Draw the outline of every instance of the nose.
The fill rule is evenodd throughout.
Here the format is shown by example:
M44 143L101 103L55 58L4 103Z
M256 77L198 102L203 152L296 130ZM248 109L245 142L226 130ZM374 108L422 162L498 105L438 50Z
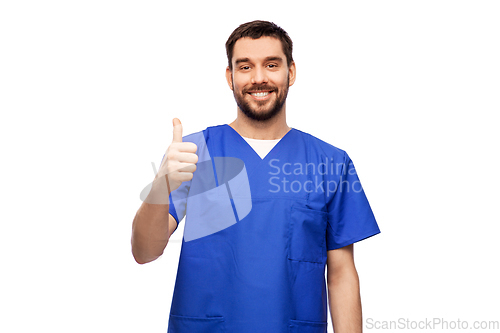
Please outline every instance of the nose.
M267 83L268 81L268 79L266 73L264 69L259 67L256 67L252 73L252 77L251 82L253 84L258 84Z

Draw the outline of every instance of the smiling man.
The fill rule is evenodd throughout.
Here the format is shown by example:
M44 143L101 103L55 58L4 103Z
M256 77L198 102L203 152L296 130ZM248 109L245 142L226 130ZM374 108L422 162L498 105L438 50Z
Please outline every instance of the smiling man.
M327 332L328 304L335 333L362 332L362 321L358 274L354 265L353 244L380 232L351 160L346 152L286 124L286 100L289 88L296 80L296 68L292 56L292 41L284 30L271 22L255 21L240 25L231 35L226 44L228 64L225 77L237 103L237 117L231 124L209 127L204 131L183 137L181 121L174 119L174 138L165 155L148 197L140 207L133 222L132 251L137 262L143 264L156 259L162 254L171 235L186 215L186 223L170 315L168 333L212 332L260 332L323 333ZM248 183L223 180L226 165L218 165L215 159L220 157L237 159L243 163ZM187 228L204 230L196 237L186 237ZM199 197L200 189L215 194L196 201L192 197ZM207 168L196 170L202 160ZM242 209L244 201L250 202L250 208ZM242 191L246 183L250 189Z

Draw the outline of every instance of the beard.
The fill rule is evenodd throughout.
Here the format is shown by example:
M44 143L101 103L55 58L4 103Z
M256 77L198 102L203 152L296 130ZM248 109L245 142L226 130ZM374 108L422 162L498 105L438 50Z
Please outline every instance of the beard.
M281 90L277 86L265 84L253 86L248 88L244 88L241 92L237 92L234 86L234 81L233 84L233 93L237 105L242 112L249 118L256 121L266 121L271 119L280 113L286 100L289 87L289 77L286 84ZM252 100L250 103L246 98L249 90L254 91L269 91L276 95L273 100L259 101ZM258 105L255 107L251 107L251 102Z

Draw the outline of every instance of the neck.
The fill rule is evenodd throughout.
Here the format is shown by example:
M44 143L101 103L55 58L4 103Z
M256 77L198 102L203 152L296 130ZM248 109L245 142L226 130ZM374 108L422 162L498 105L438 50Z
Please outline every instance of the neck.
M266 121L257 121L249 118L238 108L237 118L233 122L229 124L234 130L244 137L263 140L271 140L280 139L291 129L286 122L286 108L284 104L282 110L274 117Z

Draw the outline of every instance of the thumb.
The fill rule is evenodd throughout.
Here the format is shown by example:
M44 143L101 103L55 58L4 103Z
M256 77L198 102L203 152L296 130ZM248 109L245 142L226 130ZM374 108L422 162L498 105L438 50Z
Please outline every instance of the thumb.
M173 121L173 138L172 142L182 142L182 125L179 119L178 118L174 118Z

